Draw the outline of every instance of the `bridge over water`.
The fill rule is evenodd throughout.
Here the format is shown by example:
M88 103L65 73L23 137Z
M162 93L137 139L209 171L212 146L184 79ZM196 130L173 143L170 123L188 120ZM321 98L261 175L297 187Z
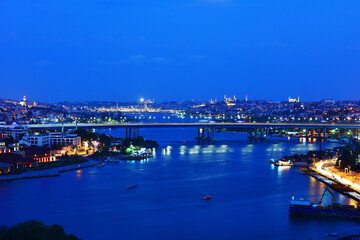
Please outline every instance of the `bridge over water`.
M252 129L252 131L256 135L260 128L261 136L268 137L269 128L296 129L300 128L303 129L307 129L307 134L313 137L315 132L319 138L321 137L326 138L328 129L356 129L357 132L360 128L360 124L349 124L311 123L218 123L211 122L207 123L106 123L102 124L82 123L68 123L60 124L62 123L46 124L34 124L10 126L5 125L1 125L0 129L8 128L23 127L33 130L54 130L75 129L79 128L84 129L105 129L112 128L110 129L125 128L125 138L135 137L139 136L139 129L144 128L197 128L198 130L197 139L210 140L214 138L214 132L215 128L237 128ZM207 136L204 135L207 131Z

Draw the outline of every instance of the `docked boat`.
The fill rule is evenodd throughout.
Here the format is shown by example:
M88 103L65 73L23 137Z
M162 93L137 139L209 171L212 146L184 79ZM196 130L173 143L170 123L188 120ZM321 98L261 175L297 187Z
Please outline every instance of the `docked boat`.
M358 206L348 205L343 205L335 202L335 197L331 191L326 187L320 200L317 204L311 202L303 199L304 198L295 199L293 194L290 202L289 211L290 215L311 215L330 216L343 217L356 218L360 218L360 209ZM322 201L324 197L326 192L329 192L331 196L332 204L326 206Z

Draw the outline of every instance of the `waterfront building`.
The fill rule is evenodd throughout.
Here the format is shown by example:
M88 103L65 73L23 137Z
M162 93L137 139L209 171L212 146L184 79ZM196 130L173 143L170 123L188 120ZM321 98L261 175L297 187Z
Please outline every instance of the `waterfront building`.
M36 160L37 163L41 163L46 162L56 161L56 150L53 148L46 147L44 148L32 147L28 147L21 150L20 153L24 158L31 158L35 160Z
M67 134L60 132L51 132L53 133L49 133L50 139L50 145L55 146L53 145L67 146L71 145L80 146L81 144L81 137L76 134Z
M10 164L15 168L25 168L30 167L36 165L37 162L38 161L30 157L24 157L20 154L12 153L2 153L4 154L0 154L0 163L3 163Z
M81 145L81 137L76 134L65 134L61 132L52 132L52 133L41 135L30 135L24 136L22 140L23 140L26 145L30 146L45 147L58 145L63 146L68 146L72 145L79 146Z
M50 135L46 134L42 135L28 135L23 137L22 140L30 146L35 146L39 147L50 146Z

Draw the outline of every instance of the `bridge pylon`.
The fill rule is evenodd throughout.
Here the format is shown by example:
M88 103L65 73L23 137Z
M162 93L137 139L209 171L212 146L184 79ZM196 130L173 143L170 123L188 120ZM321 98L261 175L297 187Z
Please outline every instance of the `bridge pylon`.
M197 137L194 138L198 140L199 141L212 141L214 140L215 128L216 127L199 127Z

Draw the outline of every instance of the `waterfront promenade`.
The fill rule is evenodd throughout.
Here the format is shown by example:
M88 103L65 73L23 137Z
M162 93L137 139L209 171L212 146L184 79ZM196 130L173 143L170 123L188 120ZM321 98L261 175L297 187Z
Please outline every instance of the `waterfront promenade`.
M334 161L330 162L327 162L321 161L315 165L315 168L317 172L328 177L333 179L345 185L349 186L355 190L359 191L360 193L360 175L358 174L354 174L354 172L351 176L349 173L342 172L334 167L333 165L335 164Z
M34 178L47 177L51 177L60 176L60 173L63 172L89 167L95 166L100 163L99 162L94 160L90 160L87 162L59 167L51 169L42 170L36 171L29 170L26 172L21 173L23 174L6 175L0 176L0 181L13 180L25 179Z
M312 176L319 180L324 182L330 185L337 182L342 184L354 190L355 191L349 191L345 193L350 196L354 199L358 201L360 201L360 174L356 173L352 173L351 175L348 173L343 172L336 168L334 166L336 162L335 160L330 160L332 161L326 160L328 161L321 161L315 164L314 168L311 169L324 177L314 176Z

